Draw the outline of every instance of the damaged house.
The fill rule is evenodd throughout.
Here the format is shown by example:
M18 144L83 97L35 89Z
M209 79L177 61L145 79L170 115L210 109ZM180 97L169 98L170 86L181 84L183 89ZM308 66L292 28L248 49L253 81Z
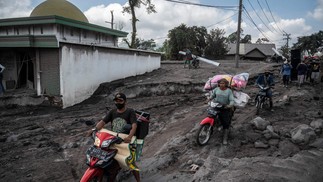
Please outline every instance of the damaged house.
M107 82L141 74L160 68L160 54L155 52L124 48L118 48L118 38L122 37L126 37L128 33L121 31L100 26L89 23L86 17L77 7L65 0L47 0L40 4L31 12L30 17L0 19L0 64L6 67L4 72L3 85L7 91L24 90L22 89L31 90L38 96L47 95L60 97L61 107L67 107L83 101L91 96L101 83ZM3 99L1 104L5 104L5 99Z

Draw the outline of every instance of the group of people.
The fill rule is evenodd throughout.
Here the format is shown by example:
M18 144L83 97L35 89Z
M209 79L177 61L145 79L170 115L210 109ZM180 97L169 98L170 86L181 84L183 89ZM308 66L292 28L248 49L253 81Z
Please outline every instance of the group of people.
M305 80L310 80L310 82L313 86L314 85L318 82L320 73L320 62L316 60L302 60L300 64L298 64L296 68L298 73L298 88L299 90L302 84L303 84Z
M296 66L298 85L298 89L300 89L302 84L305 82L303 81L307 81L309 80L312 85L316 84L318 82L320 73L320 63L316 60L303 60ZM283 77L283 81L284 87L288 87L291 77L291 72L293 68L293 66L286 60L285 59L284 63L281 68L281 73Z
M122 93L117 93L114 98L114 102L116 106L116 108L110 111L105 117L105 118L98 122L95 127L94 130L99 130L103 128L105 124L111 122L112 124L112 131L116 132L120 132L125 125L130 124L132 127L127 138L123 141L129 143L136 132L137 127L136 120L135 111L132 109L126 107L126 96ZM234 99L233 92L229 86L229 82L225 79L220 79L218 82L218 86L213 91L208 101L212 100L225 106L221 111L219 115L223 129L223 139L222 143L227 146L228 140L229 129L234 109ZM303 60L296 68L298 72L298 76L299 86L300 87L304 80L306 75L310 69L311 72L311 78L313 82L318 78L319 68L319 64L315 64L311 65L311 69ZM260 85L265 87L268 86L271 88L275 85L273 73L268 69L263 73L259 74L255 84ZM283 77L283 81L284 87L288 87L290 80L292 68L293 68L291 64L286 60L281 68L281 73ZM270 110L273 112L272 89L268 89L266 92L266 96L269 98L270 104ZM133 171L133 175L137 181L140 181L140 176L138 171ZM94 131L92 130L87 133L89 135ZM117 166L118 170L121 167Z
M111 123L112 127L112 131L119 133L124 131L123 129L125 126L130 124L132 126L129 133L124 133L129 135L126 139L125 137L123 142L130 143L132 138L135 134L137 129L136 117L134 109L126 107L127 100L126 95L122 93L117 93L114 97L113 101L116 107L115 109L110 110L106 116L96 124L94 128L86 132L86 136L91 136L92 132L101 130L107 123ZM226 145L228 141L229 128L231 124L231 118L233 111L234 105L234 99L232 90L229 87L229 83L226 79L222 79L218 81L219 85L214 91L210 99L214 99L214 101L223 104L225 106L221 112L220 119L222 123L224 131L223 142ZM119 170L120 170L120 166L116 162L113 167L115 171L112 173L111 180L114 181ZM140 175L138 171L133 170L132 172L137 182L141 181L140 180Z

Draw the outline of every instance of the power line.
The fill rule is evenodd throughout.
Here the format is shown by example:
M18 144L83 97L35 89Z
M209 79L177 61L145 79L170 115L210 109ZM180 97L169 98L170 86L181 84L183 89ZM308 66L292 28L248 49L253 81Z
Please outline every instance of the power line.
M250 2L249 0L248 1L250 5L254 11L255 13L264 25L265 26L266 26L268 30L269 30L273 33L271 29L265 24L267 23L264 23L264 22L260 16L259 16L257 12L253 6Z
M183 4L190 5L200 6L205 7L216 8L228 10L237 10L238 6L218 6L210 5L195 3L190 2L186 1L176 0L166 0L164 1L168 1L170 2Z
M261 29L260 31L260 29L251 17L246 8L243 6L244 9L246 14L247 14L247 16L249 19L254 25L258 30L265 38L269 40L267 37L267 35L266 37Z
M246 21L243 22L246 23L248 26L254 28L252 27L256 27L259 32L260 33L267 39L268 39L262 30L258 27L257 28L257 24L256 26L252 19L250 21L250 17L248 15L244 14L244 17L248 19L253 25L250 24Z
M233 14L233 15L229 17L214 24L212 24L206 27L207 28L211 27L212 26L216 25L225 21L237 15L239 13L237 13Z
M270 21L265 12L263 7L261 5L259 1L260 0L257 0L258 3L262 11L268 22L274 30L276 32L278 32L275 27L272 26Z
M277 27L281 32L282 33L284 33L284 31L282 31L276 22L276 21L269 6L267 0L265 0L266 3L269 11L273 19L275 24Z

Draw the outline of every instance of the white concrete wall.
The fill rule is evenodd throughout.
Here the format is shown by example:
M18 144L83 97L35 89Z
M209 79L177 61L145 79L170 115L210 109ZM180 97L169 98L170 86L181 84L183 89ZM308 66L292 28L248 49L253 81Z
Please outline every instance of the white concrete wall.
M99 86L102 83L137 75L152 71L156 69L160 68L160 56L155 54L151 55L148 53L138 55L138 51L134 51L118 49L101 48L97 48L68 44L64 44L61 49L60 74L61 95L63 95L63 107L67 107L81 102L90 97Z

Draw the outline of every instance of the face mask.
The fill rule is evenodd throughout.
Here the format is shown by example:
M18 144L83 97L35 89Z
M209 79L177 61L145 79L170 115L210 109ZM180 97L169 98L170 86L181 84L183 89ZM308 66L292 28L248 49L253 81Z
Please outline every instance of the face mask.
M123 108L124 108L125 104L124 103L122 104L118 103L114 104L116 105L117 109L119 109L119 110Z

